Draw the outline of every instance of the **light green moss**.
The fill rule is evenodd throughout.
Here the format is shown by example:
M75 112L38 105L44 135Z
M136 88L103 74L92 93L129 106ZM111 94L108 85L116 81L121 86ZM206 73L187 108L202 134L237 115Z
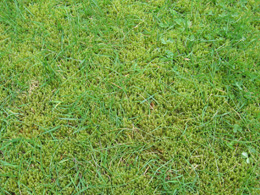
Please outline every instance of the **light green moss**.
M260 125L259 92L260 85L259 52L259 3L255 1L170 1L166 0L154 1L118 1L114 0L94 1L23 1L1 1L0 6L0 166L0 191L4 194L208 194L259 194L259 129ZM243 151L249 155L249 164L243 156Z

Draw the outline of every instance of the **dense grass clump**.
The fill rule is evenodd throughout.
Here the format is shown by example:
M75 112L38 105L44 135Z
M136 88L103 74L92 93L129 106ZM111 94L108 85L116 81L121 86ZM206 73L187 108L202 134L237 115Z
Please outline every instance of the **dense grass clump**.
M1 0L0 5L0 194L260 194L260 40L260 2L255 0L194 0L153 0L149 1L119 0L41 0L37 1L25 0Z

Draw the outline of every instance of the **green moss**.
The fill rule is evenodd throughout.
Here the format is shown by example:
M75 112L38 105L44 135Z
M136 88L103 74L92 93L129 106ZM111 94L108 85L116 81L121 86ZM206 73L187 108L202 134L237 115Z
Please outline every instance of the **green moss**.
M259 67L259 3L255 1L170 1L166 0L154 1L120 1L116 0L92 1L19 1L1 1L0 6L0 160L0 192L4 194L173 194L259 194L259 129L260 125L259 92L260 84ZM243 156L245 152L248 156L249 161Z

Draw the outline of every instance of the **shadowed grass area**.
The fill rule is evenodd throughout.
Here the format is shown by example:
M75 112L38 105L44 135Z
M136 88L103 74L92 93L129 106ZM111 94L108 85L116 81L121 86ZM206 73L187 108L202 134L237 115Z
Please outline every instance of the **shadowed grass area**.
M260 194L260 54L260 3L255 0L213 0L175 0L127 1L113 0L41 0L37 1L25 0L1 0L0 5L0 193L5 194Z

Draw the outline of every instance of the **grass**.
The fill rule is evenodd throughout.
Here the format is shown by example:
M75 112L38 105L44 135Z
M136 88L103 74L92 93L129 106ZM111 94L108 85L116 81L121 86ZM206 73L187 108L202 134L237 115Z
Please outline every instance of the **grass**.
M153 0L149 1L117 0L44 0L35 1L25 0L1 0L0 5L0 194L260 194L260 54L260 3L255 0L193 0Z

